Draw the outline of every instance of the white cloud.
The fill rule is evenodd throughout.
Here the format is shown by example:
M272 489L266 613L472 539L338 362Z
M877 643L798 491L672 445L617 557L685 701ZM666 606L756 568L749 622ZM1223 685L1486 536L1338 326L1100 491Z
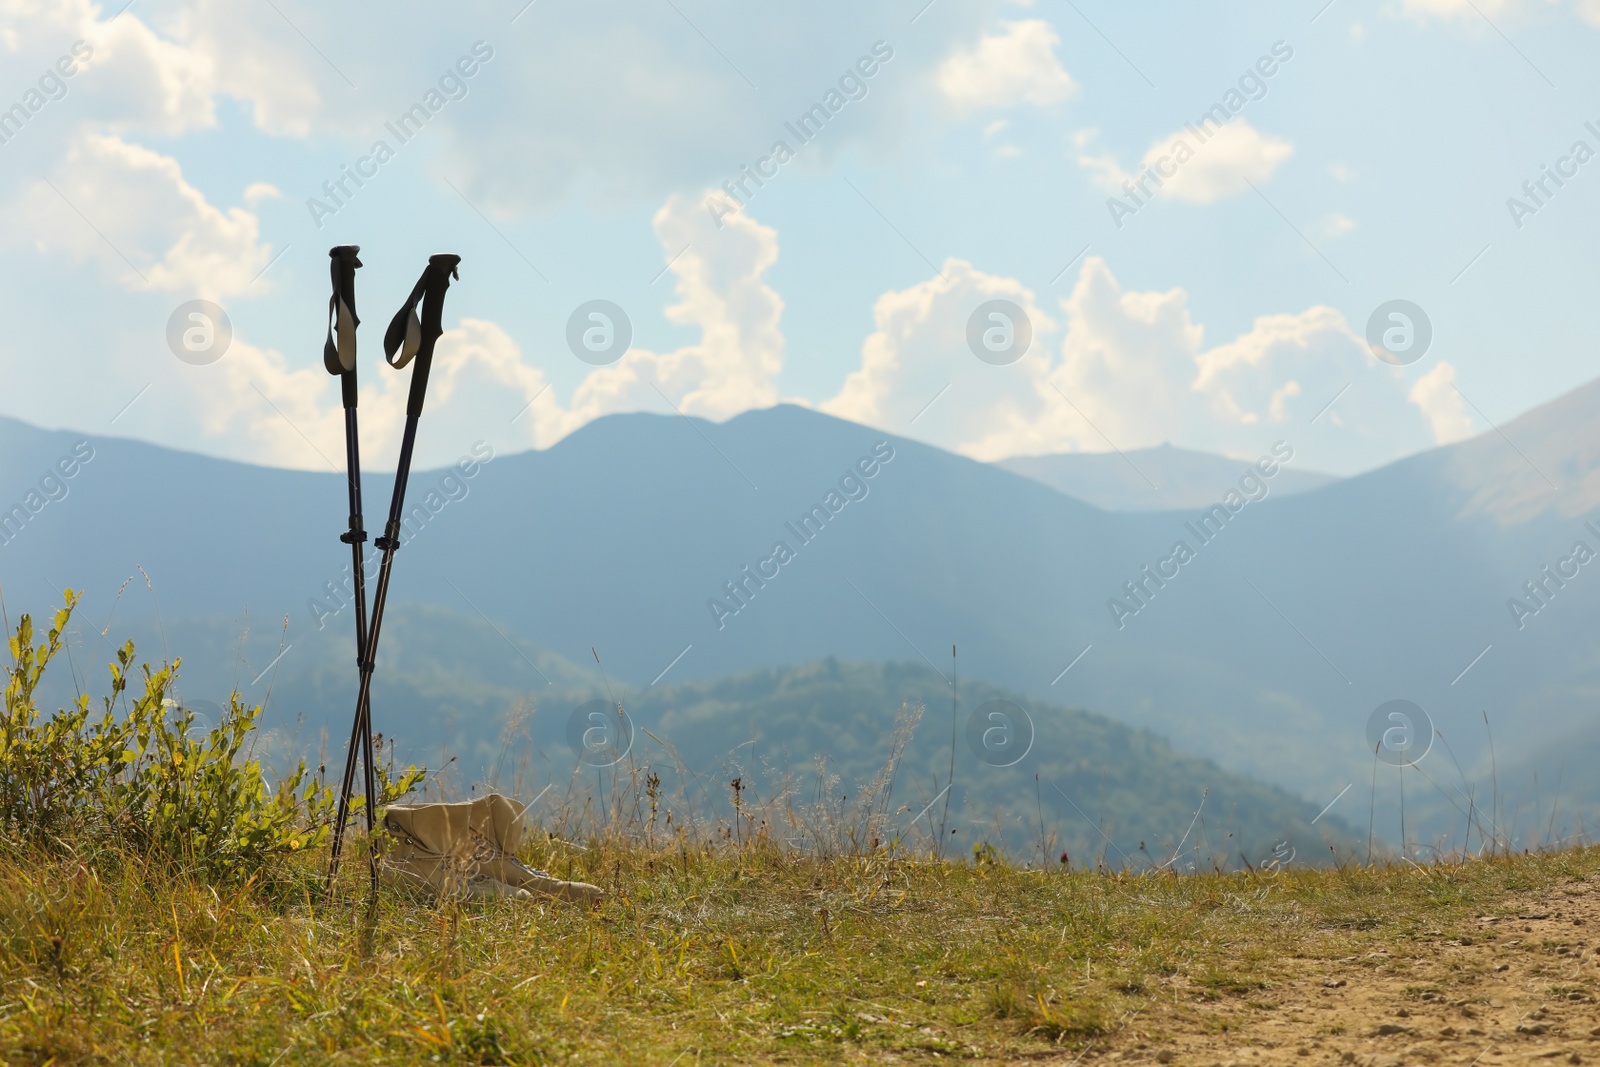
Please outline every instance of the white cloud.
M983 460L1047 452L1128 450L1168 442L1233 454L1249 454L1282 435L1298 444L1321 438L1334 439L1338 456L1322 462L1346 468L1385 461L1407 445L1425 443L1428 434L1422 414L1406 401L1398 370L1374 359L1337 310L1322 306L1259 317L1248 332L1208 348L1202 326L1192 320L1185 291L1145 292L1124 290L1102 259L1093 256L1084 263L1072 294L1061 303L1068 325L1054 356L1048 336L1057 328L1018 281L977 271L964 261L949 260L941 277L881 296L875 308L877 328L862 347L862 365L822 410L898 431ZM1035 320L1035 346L1024 359L1006 368L979 363L965 347L965 322L979 302L997 296L1013 299ZM1313 426L1309 421L1346 389L1349 394ZM947 382L954 385L925 413L918 414Z
M451 179L476 201L505 215L550 206L579 193L600 206L659 202L673 191L719 184L769 152L778 138L799 154L792 168L825 168L840 154L854 150L881 158L911 135L910 114L927 106L934 68L958 42L978 40L987 14L980 5L956 6L916 26L916 47L886 27L904 24L905 13L889 0L813 7L729 8L698 22L716 51L669 5L580 4L535 6L506 34L484 32L496 56L470 84L471 96L452 105L449 120L425 135L451 162ZM355 94L334 82L340 105L319 116L318 129L333 128L362 150L382 131L382 125L427 90L454 54L441 52L457 39L463 52L473 43L461 25L504 23L501 5L470 2L475 19L449 7L418 16L425 21L392 45L392 60L350 71L362 92ZM822 134L799 146L784 126L820 103L833 113ZM332 15L325 40L358 37L371 31L368 17L351 8L351 15ZM841 109L830 103L861 93Z
M805 166L819 166L855 146L880 154L906 135L908 114L928 97L935 69L960 42L980 41L987 11L957 7L919 25L916 50L882 38L888 15L901 15L890 0L839 5L822 18L807 8L731 12L703 27L714 49L668 5L641 11L606 2L535 7L509 28L501 4L477 0L412 13L404 23L373 23L367 12L344 5L239 5L221 0L150 0L122 13L89 0L13 3L5 8L6 48L28 54L51 53L82 37L95 51L87 70L70 84L72 95L89 97L96 130L170 135L217 124L216 98L232 97L246 104L256 126L268 134L339 139L348 152L365 151L394 118L438 86L477 45L494 53L464 85L466 96L425 134L431 151L451 159L452 180L478 202L505 213L550 206L580 189L599 201L659 203L672 190L716 184L767 151L790 119L832 94L864 95L829 121L826 134L804 148ZM1056 37L1041 23L1019 23L994 38L1033 67L1017 89L1029 100L1053 99L1071 84L1049 54ZM862 79L856 64L864 61L875 73ZM292 198L315 192L284 187Z
M1117 195L1125 193L1124 183L1131 182L1134 176L1124 169L1113 153L1092 154L1088 149L1100 132L1096 129L1081 130L1074 134L1073 141L1080 167L1090 172L1093 183L1104 191Z
M200 413L200 430L230 457L285 468L343 471L343 418L338 382L318 361L294 368L280 352L259 347L237 336L222 359L209 367L184 369L183 380L193 398L187 409ZM476 440L487 440L498 449L550 443L527 433L536 419L551 441L582 424L557 406L540 370L524 362L520 346L496 323L468 318L447 331L438 339L423 419L427 432L419 437L415 462L418 469L451 463ZM358 407L363 451L375 470L397 451L403 427L411 373L391 373L374 356L383 322L372 322L361 333L362 364L371 371L362 377ZM515 423L511 421L530 400L535 402Z
M291 22L272 5L243 8L226 0L184 0L182 15L171 23L188 50L209 64L209 93L234 97L249 104L255 126L269 133L304 138L320 123L334 128L340 119L325 103L330 94L338 104L349 105L355 92L339 71L318 55L311 41L319 41L349 65L337 43L350 40L350 27L332 6L295 5ZM367 81L369 92L384 88Z
M1180 288L1165 292L1124 292L1103 259L1091 256L1082 266L1074 290L1063 303L1069 322L1060 362L1052 367L1049 384L1061 402L1045 407L1046 418L1012 446L1015 453L1066 450L1106 451L1113 447L1127 449L1157 444L1181 434L1181 415L1191 403L1190 394L1204 329L1190 320L1186 294Z
M945 261L940 275L902 290L884 293L874 304L875 329L863 342L860 369L849 375L839 393L819 406L826 413L899 431L908 427L916 436L978 455L985 451L984 438L1007 418L1026 419L1037 405L1017 382L1040 382L1050 363L1047 336L1056 326L1028 289L1016 280L983 272L962 259ZM1002 368L980 362L968 350L967 321L980 303L997 298L1009 299L1021 307L1033 324L1034 338L1029 351L1016 363Z
M1340 237L1354 230L1357 224L1346 216L1339 213L1332 213L1320 219L1314 226L1323 236L1330 238Z
M499 447L547 447L596 417L617 412L666 409L664 397L683 413L718 419L779 402L776 377L782 368L784 341L779 324L784 302L762 277L778 257L777 233L743 213L725 218L717 231L697 196L673 196L653 218L665 261L688 244L692 246L671 263L678 300L664 310L670 322L699 329L700 339L666 353L633 348L616 364L591 370L564 406L541 369L524 359L523 346L496 322L469 318L443 333L438 343L427 402L428 439L419 446L418 465L450 462L480 437ZM322 469L342 461L342 416L335 381L319 363L293 369L283 356L238 340L211 373L190 375L205 434L225 441L232 455L282 466ZM364 446L375 455L389 455L398 444L409 376L381 370L363 380L360 405ZM363 332L363 351L375 351L383 323L373 322Z
M171 135L216 124L213 97L217 64L211 56L158 34L132 10L114 18L90 0L57 0L51 3L11 3L4 6L8 51L46 57L52 66L57 56L67 56L74 73L65 80L67 98L87 99L98 125L119 130L137 129Z
M1433 17L1442 18L1479 19L1483 17L1494 18L1519 12L1528 5L1522 0L1403 0L1402 9L1406 14L1420 18Z
M216 298L242 292L270 259L270 246L260 244L258 217L243 208L218 209L184 179L177 160L111 135L85 134L76 140L51 181L34 182L10 211L6 231L43 253L62 252L76 261L93 261L126 288L160 290Z
M634 348L617 363L591 372L573 396L572 411L584 421L612 411L660 408L663 393L685 413L720 419L748 409L771 406L780 399L774 379L782 369L784 345L780 324L783 300L762 276L778 259L777 233L744 213L725 217L719 231L697 197L673 195L654 217L654 226L666 256L687 245L690 250L672 262L678 301L664 310L669 322L698 327L702 336L697 342L662 354Z
M223 90L219 75L230 64L185 40L205 5L169 14L160 33L137 11L110 12L89 0L61 0L55 3L4 3L6 49L41 58L61 102L39 107L7 146L19 165L0 178L0 199L6 203L0 234L39 253L63 255L73 262L92 262L119 285L130 290L175 292L217 298L242 291L270 259L270 248L259 243L259 220L249 209L217 207L185 179L176 158L133 143L134 132L169 138L216 125L215 97ZM245 199L251 206L277 190L257 181L246 188ZM290 63L278 76L292 80L298 74Z
M586 422L562 407L542 369L525 359L522 347L499 323L468 317L442 335L438 343L427 401L430 443L442 461L466 451L471 442L483 438L498 447L547 447Z
M1063 359L1050 378L1095 425L1085 429L1082 418L1061 422L1061 436L1074 447L1105 450L1103 434L1124 449L1150 446L1165 441L1235 455L1251 454L1281 435L1326 466L1352 470L1382 462L1426 440L1422 419L1405 401L1399 369L1377 361L1337 310L1324 306L1259 316L1246 333L1208 347L1202 326L1191 318L1186 291L1146 292L1124 290L1101 260L1087 261L1066 304L1071 325L1062 347ZM1329 401L1348 390L1342 401L1322 414Z
M1195 145L1196 139L1184 130L1151 147L1141 162L1151 168L1162 158L1176 152L1178 143L1183 142L1194 150L1194 158L1177 166L1176 174L1161 186L1159 196L1206 205L1226 196L1245 191L1252 182L1259 185L1267 181L1278 166L1293 154L1292 144L1286 140L1259 132L1244 118L1236 118L1217 130L1202 144Z
M1455 368L1448 362L1441 360L1431 371L1416 381L1407 398L1420 409L1428 421L1436 443L1442 445L1454 443L1472 436L1474 431L1461 394L1454 388Z
M1554 11L1563 8L1563 0L1403 0L1401 12L1419 21L1431 19L1464 21L1482 24L1483 20L1520 19L1532 16L1541 11ZM1600 0L1572 0L1571 5L1574 14L1582 21L1592 26L1600 27Z
M957 49L938 69L935 82L946 99L959 110L1012 107L1022 103L1044 106L1068 99L1077 89L1072 77L1060 66L1054 51L1061 41L1054 29L1044 20L1032 19L1003 23L1000 31L985 37L973 47Z
M1223 423L1246 426L1288 422L1288 399L1321 393L1325 387L1336 387L1332 378L1359 365L1364 354L1341 314L1329 306L1316 306L1298 314L1280 313L1258 317L1249 332L1194 356L1198 369L1191 390L1205 398L1212 415Z
M1145 153L1134 172L1125 171L1112 153L1093 155L1084 150L1093 133L1077 136L1078 163L1091 173L1096 185L1114 196L1129 195L1130 185L1139 197L1153 196L1204 204L1247 190L1251 182L1259 185L1268 181L1278 166L1294 154L1291 141L1257 131L1246 119L1238 117L1210 133L1203 143L1187 127L1157 141Z
M197 399L191 409L199 412L202 433L223 442L229 455L277 467L343 471L343 418L337 382L319 363L292 369L283 355L275 351L261 349L236 335L221 360L207 368L195 368L186 378ZM375 390L369 380L361 391L360 411L364 453L387 454L399 440L397 413L403 413L403 396L397 392L397 375L384 375ZM379 397L384 391L392 395L387 405ZM374 442L381 442L381 451L374 452Z

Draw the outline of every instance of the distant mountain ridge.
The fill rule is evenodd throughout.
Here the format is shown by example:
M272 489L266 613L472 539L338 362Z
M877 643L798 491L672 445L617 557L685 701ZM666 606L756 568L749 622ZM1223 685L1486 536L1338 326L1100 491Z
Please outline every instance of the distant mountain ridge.
M1348 854L1358 836L1338 815L1315 822L1318 807L1283 790L1174 749L1158 737L1085 711L1034 700L981 681L962 678L954 694L945 677L922 662L842 663L835 659L676 685L631 685L549 652L465 611L410 603L394 609L374 680L373 727L395 743L398 757L440 770L455 793L481 783L530 799L551 786L556 797L595 788L598 766L580 762L573 726L592 727L584 708L610 710L613 697L625 707L631 741L611 755L625 769L648 768L661 779L664 810L731 818L725 784L738 776L752 804L793 792L793 805L814 804L818 777L836 779L835 800L856 798L885 768L906 713L922 716L906 736L893 785L882 804L892 831L913 849L929 849L934 836L926 808L945 791L955 741L956 779L950 795L950 848L961 854L984 840L1022 859L1054 865L1063 850L1079 865L1151 867L1182 851L1182 870L1263 862L1286 840L1311 864L1327 862L1330 843ZM179 702L213 718L231 688L244 687L266 703L267 742L257 754L269 758L327 747L322 759L337 765L356 679L348 634L330 629L295 640L286 655L278 632L249 632L245 619L167 619L163 627L142 623L116 629L118 641L131 636L145 659L166 647L185 658L176 689ZM985 763L981 729L1000 728L1019 750ZM985 707L1021 708L1025 723L984 719ZM1178 846L1197 809L1207 818L1205 832ZM79 661L98 638L92 625L75 640ZM71 700L76 682L56 677L52 697ZM329 721L329 737L319 740L319 720ZM1041 856L1041 835L1054 847Z
M612 679L646 689L822 660L939 662L955 642L967 673L1029 697L1080 706L1167 737L1173 745L1325 803L1372 772L1366 720L1383 701L1403 696L1428 710L1470 778L1488 774L1483 712L1492 719L1501 769L1521 763L1553 782L1549 755L1593 737L1600 692L1600 582L1585 569L1521 627L1506 606L1543 567L1568 555L1600 498L1600 383L1591 383L1488 434L1292 495L1275 491L1244 509L1123 626L1109 607L1129 579L1167 555L1196 511L1108 512L1007 470L805 409L782 406L715 423L645 414L599 418L546 451L497 454L397 557L395 600L448 605L580 665L597 648ZM90 434L96 458L0 552L0 578L10 613L54 600L64 584L88 590L95 620L154 615L288 617L288 645L320 633L312 603L346 563L342 475L258 468ZM896 455L850 507L719 629L707 605L742 566L769 555L774 531L816 503L847 467L885 439ZM0 500L17 499L81 437L1 420ZM367 479L368 500L387 500L388 478ZM1397 794L1398 778L1380 768L1378 795ZM136 564L151 574L152 602Z
M1155 448L1107 453L1079 452L1017 457L998 461L995 465L1040 482L1063 493L1107 511L1156 511L1206 507L1216 502L1252 464L1253 460L1239 460L1164 444ZM1283 497L1321 487L1338 480L1336 476L1284 465L1271 482L1270 491Z

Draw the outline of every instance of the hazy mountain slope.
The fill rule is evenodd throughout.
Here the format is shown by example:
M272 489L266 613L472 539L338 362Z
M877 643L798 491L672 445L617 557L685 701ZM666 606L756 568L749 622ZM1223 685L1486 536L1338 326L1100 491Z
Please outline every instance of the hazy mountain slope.
M886 763L901 707L918 705L927 712L911 734L888 805L895 831L927 848L933 831L924 810L942 790L951 757L952 696L945 679L924 663L842 664L836 660L677 686L638 687L608 679L498 630L475 616L426 605L401 605L390 619L393 640L381 655L374 687L374 727L395 743L399 757L441 769L457 790L488 779L529 799L554 782L552 798L611 789L610 775L579 764L568 725L580 708L609 693L624 704L634 726L632 749L618 770L648 766L662 777L668 809L730 817L727 782L740 775L752 801L790 790L798 807L815 802L820 759L835 784L822 790L835 801L859 795ZM1273 847L1287 840L1304 862L1323 863L1329 841L1352 846L1357 835L1335 815L1312 825L1318 806L1180 751L1153 735L1084 711L1028 699L980 681L963 680L959 689L956 787L950 792L951 846L964 852L980 839L1038 859L1042 817L1045 839L1084 862L1103 855L1110 866L1168 861L1193 822L1181 863L1235 865L1241 851L1254 863L1270 858ZM282 656L277 632L245 631L239 620L169 620L164 628L165 645L185 659L178 688L182 700L206 715L232 685L267 703L267 757L304 753L340 767L357 677L342 634L307 635ZM1032 721L1033 741L1010 767L987 766L969 740L968 728L987 701L1013 699ZM145 654L159 652L164 635L148 625L125 628ZM93 661L94 629L78 627L73 646L78 662ZM57 677L51 696L70 700L74 686ZM1025 727L1004 722L1021 745ZM201 665L232 664L224 673Z
M1110 514L1012 473L794 406L747 413L721 425L645 414L598 419L548 450L495 457L423 526L397 558L395 599L448 605L579 664L598 648L615 683L667 685L835 656L856 661L926 660L941 671L951 642L961 646L963 673L1156 730L1181 748L1289 787L1320 805L1371 773L1366 720L1382 701L1403 696L1431 712L1470 776L1488 772L1482 711L1506 726L1495 735L1503 767L1594 735L1600 582L1586 565L1519 628L1506 602L1582 539L1595 477L1600 387L1592 384L1484 436L1309 491L1249 502L1204 544L1193 531L1201 511ZM111 617L114 590L143 563L169 615L289 617L289 643L316 632L325 582L340 578L344 492L340 475L262 470L108 438L62 500L48 505L0 553L0 577L11 609L45 600L56 582L91 589L94 618ZM76 438L5 423L0 500L18 497ZM884 440L895 453L809 544L788 529ZM1182 539L1196 552L1135 615L1124 588ZM724 586L768 558L781 538L794 554L738 609ZM136 576L115 617L151 616L151 596ZM412 500L443 486L439 472L416 473ZM385 478L367 482L370 513L388 498ZM324 621L348 641L348 614ZM1109 600L1130 605L1116 619Z
M1312 827L1318 807L1175 750L1159 738L1086 712L1033 701L982 682L963 682L959 693L956 785L951 812L963 852L975 838L1001 836L1016 853L1039 855L1041 829L1079 858L1104 854L1108 865L1162 863L1177 851L1186 827L1196 828L1184 846L1185 862L1235 864L1241 850L1255 863L1271 856L1274 845L1287 840L1310 863L1323 863L1329 841L1353 842L1348 825L1331 817ZM787 768L803 802L815 780L812 761L821 755L841 778L839 792L854 793L881 764L890 742L894 710L905 702L926 710L901 763L893 803L911 840L926 840L928 818L910 824L937 795L949 767L952 715L950 688L921 663L859 665L828 661L788 671L760 671L714 682L647 691L632 698L633 714L699 768L724 771L707 777L720 786L733 774L753 775L770 793ZM990 701L1010 698L1027 712L1035 732L1032 750L1013 767L986 766L969 744L969 721ZM648 756L654 747L647 736L638 745Z
M1119 454L1078 452L1008 458L995 465L1040 482L1077 499L1108 511L1155 511L1206 507L1215 502L1219 496L1236 482L1245 463L1217 455L1166 445ZM1284 496L1317 488L1337 480L1334 475L1285 467L1272 479L1271 493Z
M1487 433L1451 448L1444 476L1467 496L1462 513L1488 515L1507 525L1517 525L1545 515L1584 519L1600 506L1600 435L1595 422L1600 409L1600 383L1598 379L1511 420L1500 431Z

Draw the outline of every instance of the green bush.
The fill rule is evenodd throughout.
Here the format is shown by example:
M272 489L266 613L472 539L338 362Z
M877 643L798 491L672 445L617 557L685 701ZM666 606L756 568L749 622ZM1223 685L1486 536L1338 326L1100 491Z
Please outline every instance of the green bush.
M42 721L34 696L47 668L62 647L62 637L79 597L69 589L44 640L35 646L32 618L24 614L10 640L11 655L0 727L0 830L27 844L60 848L107 845L131 848L146 856L173 860L211 880L240 880L258 873L271 858L319 846L328 838L337 802L320 769L313 775L302 760L273 786L247 748L260 722L261 706L245 706L234 692L220 722L206 733L193 732L193 714L167 699L180 661L155 670L141 663L142 693L128 692L135 654L131 640L117 651L117 661L109 665L112 686L100 717L92 718L87 695ZM419 784L426 771L411 766L395 778L393 766L380 762L377 775L383 804L404 797Z

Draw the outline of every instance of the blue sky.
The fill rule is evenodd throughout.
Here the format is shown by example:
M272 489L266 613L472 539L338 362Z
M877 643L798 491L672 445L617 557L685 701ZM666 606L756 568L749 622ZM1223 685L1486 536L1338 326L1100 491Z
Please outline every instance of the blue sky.
M337 387L320 367L329 245L358 242L367 462L379 467L394 450L405 383L379 360L381 332L432 251L462 254L461 280L450 293L420 461L447 463L490 427L497 448L546 447L592 418L615 411L680 411L717 420L782 401L802 403L987 460L1018 454L1176 444L1252 457L1282 438L1305 466L1347 474L1486 429L1592 378L1600 159L1576 161L1575 141L1600 152L1597 0L1348 0L1155 7L1104 2L812 4L762 8L689 0L627 4L510 0L400 16L382 4L139 2L131 5L5 2L0 107L23 107L0 148L6 377L0 412L48 426L125 435L255 463L322 469L341 459ZM1432 321L1432 347L1405 367L1378 361L1363 341L1372 310L1395 298L1415 302ZM166 343L169 317L194 298L223 306L235 330L229 351L204 367L177 360ZM609 367L578 360L565 341L573 309L600 298L626 310L633 348ZM968 318L988 300L1010 300L1033 324L1029 351L1005 367L978 361L967 345ZM1194 152L1130 214L1107 205L1177 138ZM782 141L795 152L737 212L716 190ZM331 215L307 205L382 140L394 151ZM1203 144L1186 127L1233 92L1239 105ZM785 124L835 101L825 126L803 146ZM385 124L432 102L425 125L404 144ZM1511 196L1538 210L1512 217Z

